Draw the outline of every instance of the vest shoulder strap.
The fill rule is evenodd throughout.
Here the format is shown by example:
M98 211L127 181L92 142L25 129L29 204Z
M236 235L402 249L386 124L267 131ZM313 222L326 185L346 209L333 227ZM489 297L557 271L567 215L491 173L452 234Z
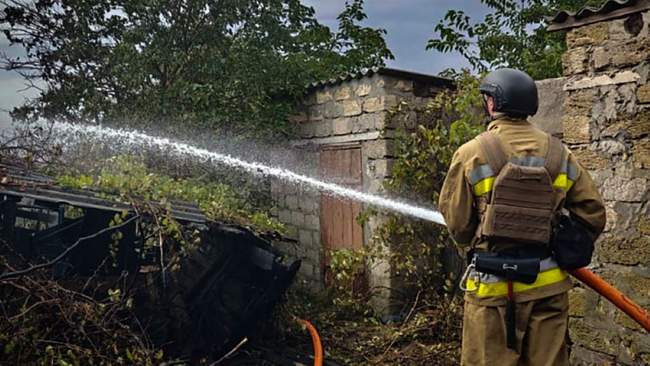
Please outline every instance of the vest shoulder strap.
M490 167L495 175L498 175L501 169L507 162L507 156L503 150L502 145L499 139L496 135L486 131L477 136L478 141Z
M564 156L565 151L562 142L558 139L549 134L548 135L548 150L545 159L545 164L544 166L548 172L551 178L554 179L559 175L562 167Z

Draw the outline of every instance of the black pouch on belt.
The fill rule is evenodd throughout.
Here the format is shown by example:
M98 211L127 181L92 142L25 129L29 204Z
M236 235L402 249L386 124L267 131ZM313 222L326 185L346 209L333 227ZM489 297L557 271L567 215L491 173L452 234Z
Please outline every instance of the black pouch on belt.
M535 282L540 271L540 258L514 258L502 256L495 253L484 252L480 252L475 254L475 269L477 272L490 274L505 278L506 280L526 283L531 284Z
M505 278L508 284L507 302L505 318L506 328L506 339L508 348L517 351L516 334L516 316L515 311L516 305L514 297L513 285L513 281L530 284L535 282L540 271L540 259L535 257L533 258L514 258L487 252L480 252L475 254L475 270L480 273L485 273L494 275Z

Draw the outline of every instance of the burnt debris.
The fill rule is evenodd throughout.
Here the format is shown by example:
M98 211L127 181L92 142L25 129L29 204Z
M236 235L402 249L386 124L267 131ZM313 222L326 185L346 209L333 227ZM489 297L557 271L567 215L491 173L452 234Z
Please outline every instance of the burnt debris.
M135 307L152 341L177 354L190 355L223 355L245 338L255 334L258 326L270 317L271 312L289 286L300 265L300 261L287 259L265 239L246 227L210 221L195 204L174 201L167 213L184 227L200 234L200 243L181 257L178 270L165 272L155 251L146 251L144 245L146 232L141 227L152 219L132 205L112 199L104 193L90 189L74 190L57 186L53 179L18 166L0 165L0 238L5 244L0 254L6 262L0 269L0 279L19 271L26 273L32 268L47 271L53 279L61 280L100 277L126 276L134 289ZM123 218L120 225L113 222L117 214ZM111 258L111 265L105 266L106 258Z

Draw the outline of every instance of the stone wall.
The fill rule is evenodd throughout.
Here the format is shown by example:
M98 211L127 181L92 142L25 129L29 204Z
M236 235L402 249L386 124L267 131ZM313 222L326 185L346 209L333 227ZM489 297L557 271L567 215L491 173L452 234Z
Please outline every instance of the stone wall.
M421 82L375 73L363 77L331 83L325 83L311 90L305 98L299 111L291 120L298 125L299 140L293 141L296 154L304 154L302 159L312 162L312 169L306 173L314 176L318 175L319 152L322 147L351 145L360 146L362 159L363 192L381 194L384 180L390 176L393 162L393 140L395 129L415 129L418 117L417 110L430 101L432 96L439 89ZM299 279L313 289L322 289L322 259L324 255L320 237L319 217L320 211L320 195L314 191L307 191L298 187L290 187L276 182L272 187L273 196L277 204L277 216L289 229L290 236L299 242L294 248L285 248L304 260ZM377 263L368 269L370 287L387 289L395 285L390 269L385 263ZM364 243L369 243L374 229L382 224L381 218L373 217L364 225ZM380 295L375 297L375 306L382 312L387 309L390 296L389 291L382 290ZM405 101L409 106L396 117L388 113Z
M320 244L320 223L319 219L320 201L320 195L318 191L306 187L275 180L271 184L271 193L276 206L273 213L286 227L288 237L297 242L285 242L279 243L280 249L294 257L299 258L302 262L298 276L298 280L304 287L319 291L322 287L322 273L321 268L322 248ZM312 157L305 160L313 162L315 153L311 153Z
M650 57L650 39L648 29L650 12L632 14L626 18L597 23L573 29L567 35L568 50L564 56L564 73L567 78L563 120L564 138L582 165L588 169L599 188L606 203L608 224L598 242L592 269L646 309L650 307L650 148L650 66L647 61ZM570 333L573 343L571 358L574 365L611 364L636 365L650 364L650 336L611 304L592 291L578 284L570 294L571 304Z
M563 106L566 97L566 93L563 88L566 82L566 78L556 78L536 81L538 91L539 101L539 105L538 112L528 120L541 129L558 137L562 137L562 119L564 112Z

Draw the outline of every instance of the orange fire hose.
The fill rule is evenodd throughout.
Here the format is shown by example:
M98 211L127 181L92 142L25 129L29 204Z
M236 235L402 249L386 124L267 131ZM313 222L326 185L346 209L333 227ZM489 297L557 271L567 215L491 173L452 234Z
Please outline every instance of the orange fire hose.
M301 319L297 319L299 323L306 327L311 337L314 350L314 366L323 366L323 351L320 337L316 329L309 321Z
M606 298L646 329L646 331L650 332L650 313L641 307L594 273L586 268L580 268L575 270L569 271L574 277L581 281Z

